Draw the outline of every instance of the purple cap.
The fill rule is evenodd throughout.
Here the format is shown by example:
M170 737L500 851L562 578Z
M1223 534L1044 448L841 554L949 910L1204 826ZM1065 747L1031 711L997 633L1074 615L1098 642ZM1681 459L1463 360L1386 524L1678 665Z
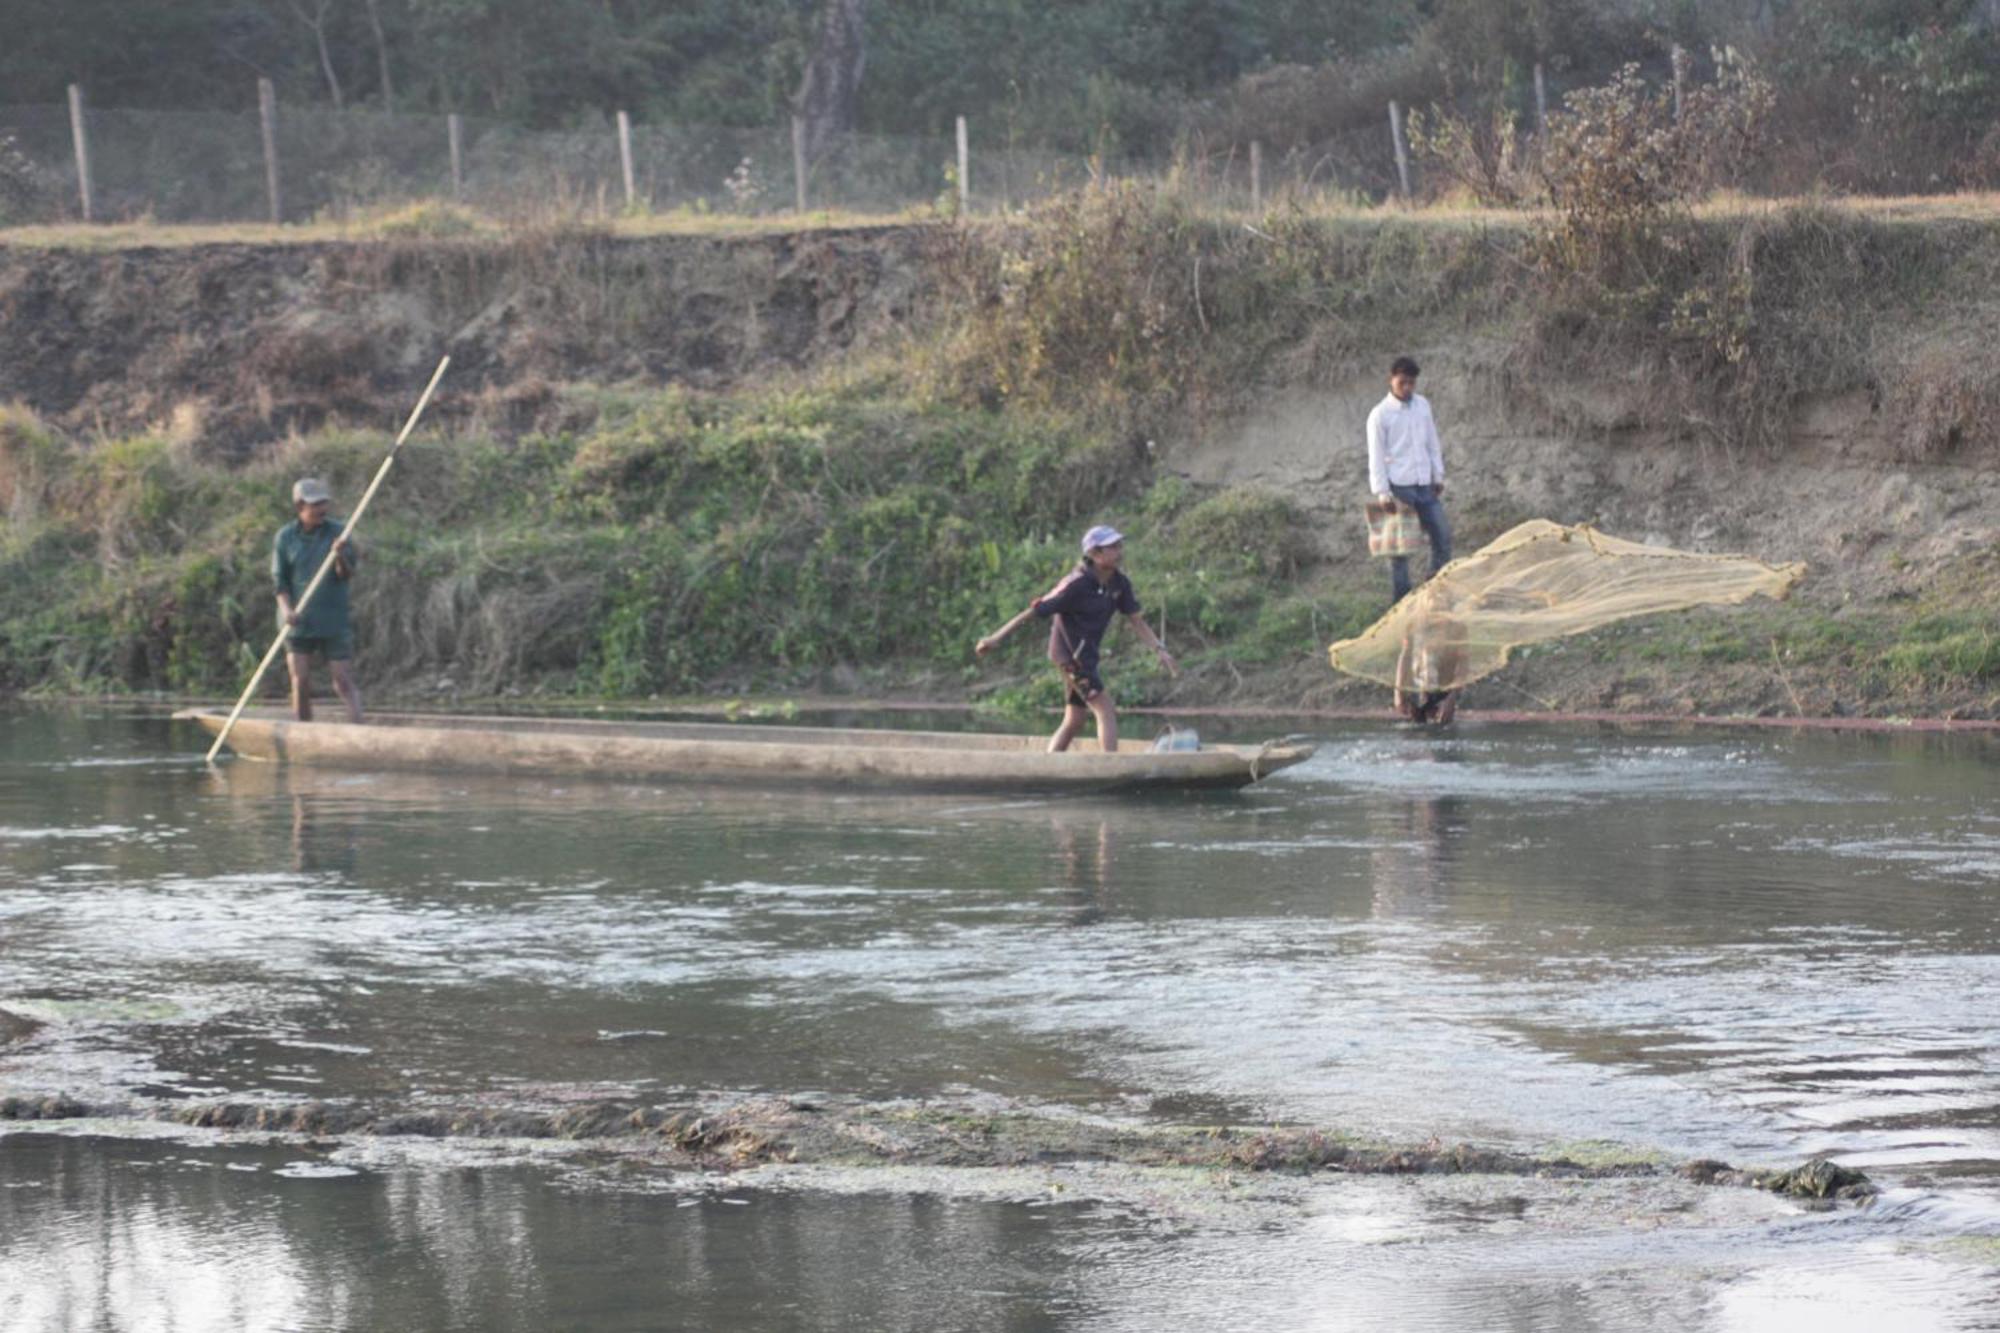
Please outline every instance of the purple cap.
M1124 537L1113 527L1106 525L1097 525L1089 529L1084 535L1081 542L1081 549L1086 556L1091 550L1121 543Z

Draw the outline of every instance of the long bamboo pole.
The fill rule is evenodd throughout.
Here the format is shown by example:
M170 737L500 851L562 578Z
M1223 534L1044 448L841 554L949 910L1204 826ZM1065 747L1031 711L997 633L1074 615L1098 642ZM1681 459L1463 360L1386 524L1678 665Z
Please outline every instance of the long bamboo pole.
M362 497L346 521L343 538L350 537L388 473L397 453L410 435L425 409L450 362L448 354L439 363L429 383ZM212 763L288 637L290 625L282 625L206 756L207 761ZM329 552L292 609L300 616L336 562Z

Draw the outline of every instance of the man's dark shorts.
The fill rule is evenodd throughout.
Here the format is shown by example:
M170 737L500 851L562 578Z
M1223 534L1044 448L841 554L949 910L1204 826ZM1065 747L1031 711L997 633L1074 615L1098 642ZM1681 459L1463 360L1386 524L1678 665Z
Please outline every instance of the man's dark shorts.
M306 655L322 655L329 663L351 660L353 656L352 631L342 631L336 634L320 636L302 636L294 633L288 636L286 647L288 653Z
M1063 672L1065 683L1065 705L1087 707L1090 699L1102 695L1106 689L1101 676L1094 670L1088 672L1078 669Z

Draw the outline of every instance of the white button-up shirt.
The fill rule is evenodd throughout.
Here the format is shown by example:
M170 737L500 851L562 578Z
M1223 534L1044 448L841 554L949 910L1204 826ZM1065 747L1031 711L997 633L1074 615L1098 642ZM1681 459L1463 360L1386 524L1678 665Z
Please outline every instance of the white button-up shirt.
M1407 403L1391 394L1387 395L1369 414L1366 427L1370 493L1387 494L1391 485L1441 485L1445 479L1441 443L1430 405L1425 397L1414 392Z

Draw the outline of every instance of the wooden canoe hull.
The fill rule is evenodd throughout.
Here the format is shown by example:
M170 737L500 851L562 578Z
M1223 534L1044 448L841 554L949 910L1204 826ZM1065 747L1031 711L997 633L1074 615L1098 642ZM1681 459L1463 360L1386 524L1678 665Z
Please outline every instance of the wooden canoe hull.
M590 776L632 780L997 792L1239 788L1310 757L1313 746L1289 743L1157 753L1141 748L1106 755L1083 743L1067 754L1047 754L1038 737L973 733L879 731L718 723L637 723L541 718L379 715L360 727L338 722L298 723L279 713L247 711L230 732L229 747L249 759L357 770L459 772L539 777ZM202 709L180 713L216 735L225 723L226 712Z

